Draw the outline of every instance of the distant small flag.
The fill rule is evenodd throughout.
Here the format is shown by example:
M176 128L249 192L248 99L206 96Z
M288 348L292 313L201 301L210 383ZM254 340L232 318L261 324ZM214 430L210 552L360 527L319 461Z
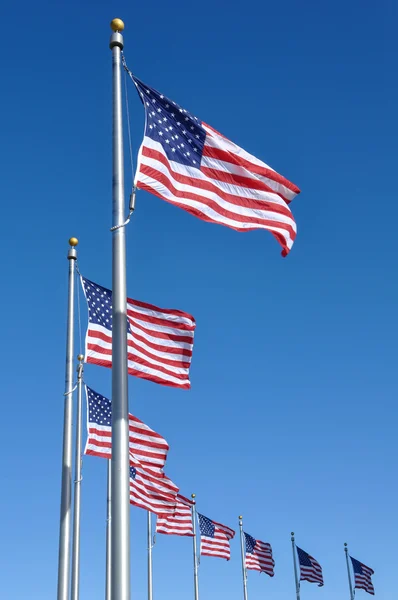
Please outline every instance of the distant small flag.
M271 545L255 539L250 535L244 532L245 542L245 565L248 570L256 570L267 574L272 577L274 576L274 567L275 563L273 558Z
M215 522L204 516L198 513L199 523L201 538L200 554L206 556L211 556L223 558L227 560L230 560L230 546L229 542L235 535L235 531L228 527L219 523Z
M191 500L179 494L177 496L177 501L174 514L168 515L161 515L157 518L156 531L158 533L172 535L188 536L193 537L192 516L191 506L195 503Z
M283 256L290 251L296 236L296 224L288 205L300 191L298 187L263 162L247 152L165 96L130 74L145 107L146 123L144 138L140 149L136 179L137 186L179 207L205 221L221 224L239 231L262 229L269 230L283 247Z
M374 588L371 578L374 572L371 568L365 565L354 558L350 557L352 562L353 569L355 578L355 588L362 589L372 595L376 594L375 593Z
M139 461L135 459L130 454L130 503L134 505L159 515L166 514L174 514L179 489L167 476L159 477L154 475L142 467Z
M87 405L88 437L84 454L111 459L111 441L112 431L111 427L112 409L111 401L87 386L86 387ZM169 446L166 440L136 417L129 413L129 445L130 451L140 462L143 467L154 472L154 474L163 474L163 470L166 460Z
M318 583L319 587L324 585L321 565L311 556L303 550L296 546L298 554L300 567L300 580L305 580L311 582Z
M128 332L127 336L128 352L128 371L130 375L146 379L159 384L186 389L190 388L189 371L193 348L195 324L194 318L187 313L172 309L162 309L150 304L127 298ZM112 291L82 277L81 280L88 306L89 317L86 337L85 358L86 362L108 367L112 366Z

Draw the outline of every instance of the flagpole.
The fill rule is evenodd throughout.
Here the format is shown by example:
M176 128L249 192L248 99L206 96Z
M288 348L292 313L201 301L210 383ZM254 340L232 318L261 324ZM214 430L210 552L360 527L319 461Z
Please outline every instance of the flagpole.
M112 503L111 486L111 461L109 458L107 461L107 498L106 521L106 591L105 596L106 600L111 600L111 507Z
M191 496L193 501L193 504L191 508L192 516L193 540L193 553L194 575L194 596L195 600L199 600L199 594L198 573L198 569L197 546L196 521L196 503L195 499L196 495L192 494Z
M295 540L294 536L294 532L292 532L291 535L292 548L293 552L294 573L295 574L296 594L297 600L300 600L300 583L298 577L297 561L296 550Z
M75 461L74 499L73 524L72 564L71 593L71 600L79 600L80 564L80 526L81 504L82 459L82 385L83 365L84 355L79 354L77 358L79 362L77 369L77 396L76 419Z
M244 538L242 516L239 516L240 541L241 545L242 572L243 582L243 586L244 600L247 600L248 597L247 592L247 575L245 563L245 553L244 549L245 545L244 542Z
M66 351L64 409L63 442L62 471L60 518L57 597L58 600L69 600L70 553L71 521L71 498L72 476L72 404L74 337L74 301L75 279L75 262L77 258L76 246L79 244L77 238L71 237L69 241L70 248L67 256L69 264L68 289L67 332Z
M351 574L349 566L349 560L348 547L346 542L344 545L344 547L346 558L347 569L349 585L350 593L350 600L354 600L354 593L353 589L352 584Z
M122 115L121 68L121 52L123 48L123 37L120 32L124 30L124 23L119 19L114 19L111 23L112 33L110 43L112 54L113 95L113 218L112 289L113 293L112 302L112 443L111 476L112 499L111 512L112 523L111 532L111 580L112 600L130 600L130 512L129 489L129 449L128 404L127 339L127 307L125 217Z
M147 510L147 531L148 553L148 574L147 572L148 578L148 600L152 600L153 596L153 589L152 566L152 551L153 547L152 540L152 523L151 512Z

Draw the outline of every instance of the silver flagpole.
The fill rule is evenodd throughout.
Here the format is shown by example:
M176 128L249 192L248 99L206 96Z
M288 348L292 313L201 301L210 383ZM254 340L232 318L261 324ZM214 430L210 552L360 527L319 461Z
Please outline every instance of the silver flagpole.
M297 600L300 600L300 584L298 576L297 562L296 549L294 534L292 531L291 536L292 547L293 553L294 573L295 575L296 593Z
M247 592L247 575L245 563L245 552L244 547L245 549L244 538L242 518L242 516L239 516L240 541L241 545L242 572L243 582L243 586L244 600L247 600L248 597Z
M111 460L107 460L107 503L106 526L106 595L105 593L106 600L111 600L111 506L112 502L111 491Z
M112 286L113 295L112 302L112 443L111 476L112 497L111 516L112 520L111 533L111 600L130 600L130 522L129 481L129 448L128 403L127 338L127 309L126 264L124 180L122 116L121 69L121 52L123 48L123 37L120 32L124 30L124 23L119 19L114 19L111 23L112 32L110 46L112 52L113 92L113 223Z
M198 568L197 545L196 522L196 500L195 502L196 495L192 494L191 496L194 503L193 504L191 509L192 515L193 540L193 553L194 575L194 596L195 600L199 600L199 595L198 572Z
M71 600L79 600L80 562L80 525L81 503L82 460L82 385L83 365L84 355L79 354L77 358L79 362L77 369L77 398L76 421L75 461L74 501L73 522L72 566L71 593Z
M153 585L152 564L152 551L153 547L152 538L152 523L151 512L147 510L147 531L148 553L148 600L152 600L153 596Z
M72 400L73 378L74 332L74 316L75 262L77 258L76 247L78 243L78 239L73 237L69 239L70 248L67 256L69 263L68 290L67 333L66 352L64 408L63 443L62 470L61 496L59 544L57 600L69 600L70 554L71 518L72 459Z
M352 584L351 574L349 564L349 558L347 542L346 544L345 542L344 547L346 558L347 569L349 585L350 593L350 600L354 600L354 596L355 596Z

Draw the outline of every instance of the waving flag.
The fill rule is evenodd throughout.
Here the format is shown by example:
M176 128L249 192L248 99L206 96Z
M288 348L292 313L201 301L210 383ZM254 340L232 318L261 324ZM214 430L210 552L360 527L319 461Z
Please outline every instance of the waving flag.
M274 566L275 564L273 558L271 545L257 540L250 535L244 532L245 544L245 565L248 570L255 570L266 573L273 578L274 575Z
M215 522L204 516L198 513L199 523L201 538L200 555L219 557L228 560L230 559L230 546L229 542L235 535L235 531L228 527L219 523Z
M177 501L177 494L179 489L169 478L164 475L161 477L155 476L147 470L143 468L139 461L130 454L130 503L134 505L159 515L166 514L174 514Z
M195 325L195 319L187 313L172 309L161 309L152 305L127 298L128 332L127 338L128 350L128 370L129 374L164 385L186 389L190 388L189 371L192 355ZM81 277L82 285L88 305L89 317L86 337L85 360L90 363L108 367L112 366L112 291Z
M300 192L299 188L260 160L248 153L208 125L154 89L145 84L129 72L145 107L146 121L144 138L140 149L136 180L137 186L181 208L203 220L224 225L239 231L258 229L268 229L283 247L283 256L290 251L296 236L296 225L288 204Z
M112 409L111 401L103 396L86 386L88 421L88 437L84 454L107 458L111 458L111 441L112 431L111 427ZM159 434L154 431L135 416L129 414L129 444L130 452L139 460L141 465L155 474L162 475L169 448L167 441Z
M189 536L193 537L192 515L191 508L194 503L190 500L179 494L177 496L177 501L174 514L170 515L161 515L157 518L156 531L158 533L172 535Z
M306 580L310 582L318 583L319 587L324 585L321 565L311 556L303 550L296 546L298 554L300 567L300 580Z
M354 558L350 557L352 563L355 579L355 588L362 589L372 595L376 594L375 593L374 588L371 578L374 572L371 568L365 565Z

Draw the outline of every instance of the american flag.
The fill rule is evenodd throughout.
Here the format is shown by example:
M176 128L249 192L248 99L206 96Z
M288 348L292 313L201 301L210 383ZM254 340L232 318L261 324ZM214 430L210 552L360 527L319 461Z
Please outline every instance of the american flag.
M244 532L245 542L245 565L248 570L255 570L266 573L272 577L274 576L274 566L275 564L273 558L271 545L255 539L250 535Z
M88 436L85 450L85 454L107 458L111 458L111 441L112 431L111 427L112 409L111 401L90 388L86 385L87 406ZM140 462L143 467L158 475L162 475L169 447L166 440L136 417L129 413L129 445L130 451Z
M230 558L230 547L229 540L235 536L235 531L228 527L219 523L215 522L204 516L198 513L199 524L201 537L200 555L211 556L223 558L229 560Z
M321 565L311 556L303 550L296 546L298 554L300 567L300 580L306 580L310 582L318 583L319 587L324 585Z
M258 229L268 229L283 247L282 255L288 255L296 236L296 224L288 205L300 191L298 187L279 174L270 167L241 148L174 102L141 81L129 72L145 107L146 121L144 138L140 149L136 180L137 186L181 208L203 220L224 225L239 231Z
M162 515L157 518L156 532L164 534L186 536L193 536L192 516L192 512L191 508L194 503L193 501L179 494L177 496L177 501L174 515Z
M350 557L352 563L355 579L355 588L362 589L372 595L376 594L375 593L374 588L371 577L375 573L371 568L365 565L354 558Z
M143 468L139 461L130 454L130 503L134 505L159 515L166 514L174 514L176 503L176 499L179 489L167 476L160 477L155 475Z
M127 337L128 351L128 373L164 385L190 389L189 370L193 348L195 321L192 316L179 310L159 308L153 305L127 298L128 333ZM89 317L86 337L85 360L90 363L108 367L112 366L112 291L81 277L82 285L88 305Z

